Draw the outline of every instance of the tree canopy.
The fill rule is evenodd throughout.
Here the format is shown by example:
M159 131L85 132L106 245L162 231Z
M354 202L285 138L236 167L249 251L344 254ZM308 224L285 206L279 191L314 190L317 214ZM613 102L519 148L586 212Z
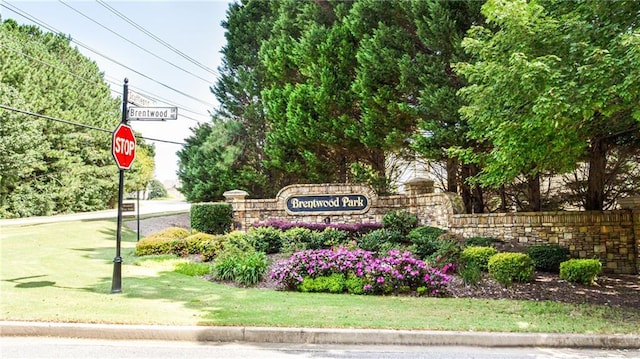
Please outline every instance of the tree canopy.
M118 171L111 155L111 132L120 120L120 101L111 97L109 89L96 64L70 46L68 37L43 32L36 26L18 24L9 18L0 24L0 102L7 107L46 116L38 117L8 109L0 109L0 217L30 216L103 209L113 205L117 197ZM139 141L140 146L134 168L128 175L130 189L136 189L139 184L148 182L153 173L153 148Z
M180 160L184 194L195 200L220 198L224 191L238 187L258 196L272 194L286 184L317 182L367 182L380 193L392 192L389 164L394 158L420 155L446 176L441 189L461 193L467 212L515 209L539 210L570 205L601 210L617 196L639 193L637 182L639 147L638 72L640 57L638 21L640 13L638 1L491 0L486 2L430 0L385 1L367 0L344 1L246 0L230 5L225 26L227 42L220 78L213 89L221 105L212 124L196 128ZM554 191L565 198L542 198L542 181L551 179L564 185Z

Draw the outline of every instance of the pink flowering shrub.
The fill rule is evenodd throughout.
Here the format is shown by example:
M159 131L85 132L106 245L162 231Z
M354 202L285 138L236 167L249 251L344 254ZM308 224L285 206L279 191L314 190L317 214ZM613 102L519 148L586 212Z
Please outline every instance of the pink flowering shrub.
M445 288L450 279L442 270L429 267L424 261L417 259L408 251L403 252L396 250L389 251L387 256L377 257L371 252L359 249L355 250L349 250L345 248L336 249L308 250L294 253L288 260L277 262L272 269L270 277L283 287L290 290L298 290L300 284L306 278L328 277L334 274L341 274L362 279L362 291L366 294L415 293L435 296L444 294Z

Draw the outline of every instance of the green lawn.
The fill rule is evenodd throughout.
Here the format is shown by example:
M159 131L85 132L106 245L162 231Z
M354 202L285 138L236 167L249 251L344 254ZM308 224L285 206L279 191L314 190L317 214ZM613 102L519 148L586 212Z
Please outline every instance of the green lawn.
M115 220L100 220L21 226L6 226L0 229L0 320L11 320L110 323L206 325L420 329L436 330L509 331L581 333L640 333L640 310L581 305L577 306L551 302L537 302L440 298L388 297L298 293L256 289L233 288L172 272L179 260L146 260L133 256L136 234L126 229L123 233L122 294L110 294L115 248Z

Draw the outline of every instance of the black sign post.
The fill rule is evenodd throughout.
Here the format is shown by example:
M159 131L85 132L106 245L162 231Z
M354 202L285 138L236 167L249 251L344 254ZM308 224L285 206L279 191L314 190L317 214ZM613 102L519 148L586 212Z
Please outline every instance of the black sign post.
M117 220L116 243L116 253L114 261L111 293L122 293L122 273L121 269L123 261L121 255L121 243L122 221L123 200L124 184L124 173L125 169L119 166L119 180L118 203ZM128 79L125 78L123 88L123 99L121 123L127 125L127 113L128 91Z

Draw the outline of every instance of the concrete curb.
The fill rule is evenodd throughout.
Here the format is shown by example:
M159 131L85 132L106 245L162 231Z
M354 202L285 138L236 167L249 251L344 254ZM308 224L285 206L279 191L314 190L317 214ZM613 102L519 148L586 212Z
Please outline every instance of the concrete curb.
M640 335L624 335L620 334L604 335L572 334L472 332L353 329L295 328L179 326L56 323L0 321L0 336L39 336L73 338L117 340L162 340L204 342L236 342L308 344L383 345L448 346L508 347L598 348L621 349L640 349Z

